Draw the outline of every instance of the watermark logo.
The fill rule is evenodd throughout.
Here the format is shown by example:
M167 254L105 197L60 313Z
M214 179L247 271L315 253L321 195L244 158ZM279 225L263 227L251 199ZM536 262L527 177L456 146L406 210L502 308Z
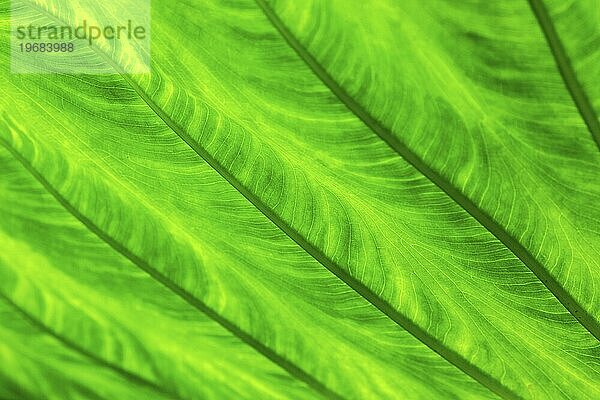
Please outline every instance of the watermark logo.
M38 73L137 74L150 72L150 0L97 1L92 0L11 0L11 69L13 73Z

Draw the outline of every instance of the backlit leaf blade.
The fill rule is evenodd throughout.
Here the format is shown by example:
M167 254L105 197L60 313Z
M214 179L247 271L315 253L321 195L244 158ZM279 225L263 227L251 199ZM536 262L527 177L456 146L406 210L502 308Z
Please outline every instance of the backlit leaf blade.
M5 145L53 187L57 195L106 235L177 287L207 305L264 346L261 353L282 356L273 361L300 381L326 388L310 394L338 395L348 398L491 397L490 390L507 397L596 397L598 343L561 305L536 277L498 240L425 177L395 153L315 76L253 2L213 2L193 5L154 3L153 76L69 77L5 77L8 96L2 103ZM175 388L186 387L185 377L173 376L163 382ZM178 46L185 37L188 47Z
M348 397L393 396L399 394L409 396L480 398L494 395L437 355L387 318L327 271L275 227L194 153L153 113L120 76L97 77L57 76L49 83L46 76L12 76L3 83L9 95L3 98L3 110L12 110L4 119L3 130L5 143L14 155L39 174L65 203L72 204L70 212L91 219L87 225L102 235L146 262L169 280L171 287L179 287L205 302L225 318L268 348L267 352L279 354L289 362L288 369L302 369L314 375L308 378ZM159 383L186 397L186 389L199 383L175 374L160 377ZM146 351L167 365L179 362L177 354L166 356L148 344ZM28 219L17 224L12 219L6 230L30 231ZM124 361L116 354L98 354L118 366ZM68 313L73 325L88 323L76 313ZM241 377L229 368L223 367L225 377ZM97 351L97 343L90 342L87 351ZM6 201L8 212L14 212L13 201ZM223 351L236 353L236 349L224 344ZM271 380L271 390L278 391L279 383ZM247 398L257 398L250 390L242 394ZM254 368L246 367L247 373L258 374ZM45 294L54 284L38 290ZM318 398L320 391L312 390L311 395ZM66 239L77 243L77 235ZM193 397L204 395L200 389ZM13 101L20 97L29 101ZM15 267L13 273L22 271Z

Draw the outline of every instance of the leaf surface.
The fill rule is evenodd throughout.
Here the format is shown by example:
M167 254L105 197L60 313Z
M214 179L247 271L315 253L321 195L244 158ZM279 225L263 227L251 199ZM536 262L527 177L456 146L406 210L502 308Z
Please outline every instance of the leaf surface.
M122 376L135 375L148 391L158 388L177 398L494 398L598 398L599 346L595 336L598 239L598 153L583 121L566 89L532 11L516 1L483 10L469 2L452 7L389 2L281 2L273 4L211 0L201 4L153 2L152 75L120 75L124 55L93 46L88 54L114 66L114 76L1 75L5 95L0 101L3 152L2 211L2 294L64 343L77 343L78 354ZM40 1L28 4L44 19L68 21L74 15L67 2L57 11ZM3 372L4 382L35 385ZM103 397L120 386L107 381ZM468 31L459 23L469 16L474 22ZM8 50L1 56L4 70L9 67ZM96 13L110 12L110 5L97 5ZM5 10L2 29L9 29ZM450 58L450 45L460 53Z

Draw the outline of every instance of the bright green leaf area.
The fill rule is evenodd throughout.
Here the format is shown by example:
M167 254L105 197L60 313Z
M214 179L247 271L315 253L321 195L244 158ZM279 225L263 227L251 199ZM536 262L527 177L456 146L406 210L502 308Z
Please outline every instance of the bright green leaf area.
M87 57L113 65L113 75L10 74L9 1L0 0L0 172L0 398L89 399L434 399L457 398L600 399L600 154L594 128L600 108L600 12L597 0L546 1L338 0L255 0L152 1L152 75L122 75L127 54L92 45ZM44 0L21 0L43 21L75 21L77 13L66 0L63 7L49 7ZM90 12L110 16L112 2L98 2Z

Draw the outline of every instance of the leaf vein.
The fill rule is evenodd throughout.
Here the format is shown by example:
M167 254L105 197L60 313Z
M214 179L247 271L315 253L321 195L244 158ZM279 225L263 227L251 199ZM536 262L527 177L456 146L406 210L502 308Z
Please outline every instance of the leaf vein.
M131 381L139 383L156 391L175 399L182 399L174 393L167 391L152 381L138 374L134 373L115 364L107 361L80 346L74 342L56 332L17 304L3 293L0 293L0 300L5 302L21 315L22 317L40 330L46 333L70 349L82 355L100 365L110 369L127 378Z
M600 151L600 122L598 117L595 112L590 100L578 79L571 63L550 16L542 0L528 0L531 8L542 30L556 63L562 78L577 108L597 145Z

